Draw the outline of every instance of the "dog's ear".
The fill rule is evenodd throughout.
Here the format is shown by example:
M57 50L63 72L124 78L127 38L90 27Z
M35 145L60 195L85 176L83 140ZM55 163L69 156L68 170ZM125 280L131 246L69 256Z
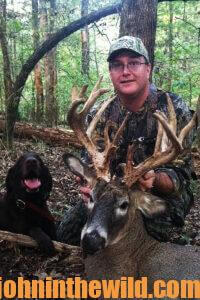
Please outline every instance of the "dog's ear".
M24 155L22 155L8 171L7 173L6 180L6 188L7 192L10 192L17 189L15 188L18 188L21 180L21 176L20 175L21 169L24 159Z
M14 188L15 190L16 180L17 180L16 167L14 166L10 168L7 173L6 180L6 188L7 192L11 192Z

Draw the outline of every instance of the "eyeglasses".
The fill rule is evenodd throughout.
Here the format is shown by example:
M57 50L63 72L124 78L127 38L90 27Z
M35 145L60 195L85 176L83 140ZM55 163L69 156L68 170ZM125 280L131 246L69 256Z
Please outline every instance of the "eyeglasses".
M129 62L126 64L125 64L118 62L112 62L114 63L110 63L110 69L112 72L121 73L123 72L125 67L127 67L131 73L132 72L137 71L140 67L140 66L144 64L145 65L147 65L147 63L137 62Z

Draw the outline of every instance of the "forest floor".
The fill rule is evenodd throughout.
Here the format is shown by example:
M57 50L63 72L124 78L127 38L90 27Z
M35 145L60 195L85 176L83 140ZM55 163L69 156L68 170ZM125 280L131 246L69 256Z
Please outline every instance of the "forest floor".
M49 207L57 222L61 220L66 211L72 206L76 204L80 197L74 177L67 170L62 160L62 156L66 149L61 147L54 147L48 146L42 142L33 142L29 140L23 140L15 139L13 152L7 150L0 144L0 148L1 153L0 158L1 171L0 172L0 195L5 194L5 178L8 170L24 152L29 151L37 152L45 163L49 168L53 178L53 189L48 203ZM54 257L47 258L36 249L27 248L14 245L8 242L0 241L0 275L4 279L11 278L16 279L19 275L31 280L44 278L50 276L53 278L61 278L65 279L69 276L81 275L79 270L84 271L79 267L74 269L70 269L70 261L66 262L65 258L63 254L59 254ZM195 203L187 217L183 228L177 228L172 230L172 234L171 241L181 244L187 244L200 246L200 201L199 197L200 193L200 155L198 151L193 151L194 164L198 179L193 184L193 188L195 196Z

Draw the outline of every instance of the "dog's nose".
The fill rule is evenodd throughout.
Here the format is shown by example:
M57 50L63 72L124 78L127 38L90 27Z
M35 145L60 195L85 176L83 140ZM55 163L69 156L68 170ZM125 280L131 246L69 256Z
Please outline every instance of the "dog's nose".
M27 166L35 166L37 163L37 159L33 157L31 157L27 159L26 162Z

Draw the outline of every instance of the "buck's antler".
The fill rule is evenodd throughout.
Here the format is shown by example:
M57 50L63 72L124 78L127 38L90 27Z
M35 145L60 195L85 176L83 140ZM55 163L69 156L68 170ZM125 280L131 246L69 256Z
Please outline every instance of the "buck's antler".
M195 113L189 123L183 128L178 136L176 136L177 126L176 114L171 100L168 94L167 97L168 107L168 111L169 117L167 118L162 112L158 111L154 114L158 121L158 132L153 155L138 165L134 167L133 161L134 145L129 146L127 156L127 160L126 165L124 169L124 181L129 188L143 175L150 170L162 165L170 162L174 160L178 154L180 154L183 150L183 146L182 144L184 139L191 129L195 126L196 122L197 114Z
M103 112L109 104L116 97L111 97L105 102L103 104L93 119L86 132L85 124L85 120L86 116L98 97L99 97L110 90L101 88L99 87L103 77L100 77L94 88L91 93L87 101L85 102L81 100L74 101L70 110L68 114L68 122L70 126L74 131L77 135L78 138L85 147L90 155L95 169L97 178L102 178L107 181L109 181L111 176L110 175L109 166L111 157L112 157L116 150L116 144L119 137L123 129L128 116L124 120L122 124L116 133L114 138L111 143L108 132L111 125L112 126L110 122L107 122L104 131L104 144L105 146L104 151L98 151L97 147L92 140L92 134L95 128L97 123L101 116ZM77 111L79 106L84 103L84 106L80 112Z

